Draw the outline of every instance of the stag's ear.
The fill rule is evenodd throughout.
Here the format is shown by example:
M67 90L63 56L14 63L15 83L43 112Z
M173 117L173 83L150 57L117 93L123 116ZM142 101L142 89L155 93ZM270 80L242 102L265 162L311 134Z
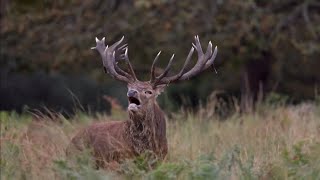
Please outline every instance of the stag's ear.
M156 86L155 91L157 96L161 94L165 89L165 87L168 85L163 84L165 85L160 85Z

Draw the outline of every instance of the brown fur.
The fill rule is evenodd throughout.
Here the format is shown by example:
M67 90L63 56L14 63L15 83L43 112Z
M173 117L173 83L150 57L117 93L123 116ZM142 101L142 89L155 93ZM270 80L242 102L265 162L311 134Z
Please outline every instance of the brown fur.
M139 89L139 98L141 101L141 108L139 111L135 112L128 110L130 119L125 121L115 121L95 123L77 133L71 141L71 143L67 149L67 155L75 154L75 150L82 151L87 148L91 149L95 158L98 167L106 167L107 163L113 164L115 161L120 162L127 158L131 158L147 151L151 151L160 159L164 159L167 153L168 149L166 135L166 124L165 115L156 102L156 91L151 89L151 85L144 82L140 82L128 85L129 90L131 88ZM145 89L149 89L153 91L155 95L146 97L143 93Z

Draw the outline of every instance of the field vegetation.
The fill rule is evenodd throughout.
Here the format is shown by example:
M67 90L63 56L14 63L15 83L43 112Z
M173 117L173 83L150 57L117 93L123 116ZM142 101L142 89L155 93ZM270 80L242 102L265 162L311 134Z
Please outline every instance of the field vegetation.
M292 105L278 101L260 103L252 112L242 113L238 112L235 104L232 112L223 118L218 113L222 103L217 100L210 99L205 106L200 107L195 111L182 110L178 113L168 114L168 129L169 153L164 162L160 163L156 161L147 154L141 156L123 163L117 171L95 170L89 153L85 152L74 161L68 161L65 155L65 150L72 136L81 128L95 121L108 121L112 119L126 118L126 113L115 109L111 115L101 114L90 114L79 111L74 117L67 119L61 115L49 112L45 115L38 113L32 113L18 114L14 112L1 112L1 157L0 161L1 179L133 179L265 179L320 179L320 105L315 101Z

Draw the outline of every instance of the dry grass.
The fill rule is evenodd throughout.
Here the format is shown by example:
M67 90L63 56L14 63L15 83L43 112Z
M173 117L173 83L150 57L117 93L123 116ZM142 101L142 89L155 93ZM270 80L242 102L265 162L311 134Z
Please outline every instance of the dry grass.
M141 157L126 163L122 166L121 173L113 173L101 170L97 171L90 167L88 158L82 157L76 166L70 166L65 160L65 149L74 133L80 128L85 126L93 121L106 121L112 118L104 115L90 116L79 113L70 122L62 116L36 118L30 115L18 115L14 113L1 112L1 159L0 163L1 171L1 179L84 179L129 178L133 177L151 179L183 179L187 177L197 179L210 179L214 178L225 179L281 179L300 178L315 179L320 178L320 107L312 103L293 106L280 106L262 105L254 113L246 114L235 113L228 118L222 121L217 117L213 115L209 117L203 114L210 114L213 107L205 107L198 113L178 113L168 120L168 130L169 154L166 160L155 169L148 169L148 161Z

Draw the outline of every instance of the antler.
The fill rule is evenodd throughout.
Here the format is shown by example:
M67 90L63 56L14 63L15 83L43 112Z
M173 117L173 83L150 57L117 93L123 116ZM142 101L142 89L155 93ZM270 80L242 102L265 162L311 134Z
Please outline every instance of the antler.
M109 73L112 77L120 81L127 82L127 83L132 82L137 80L136 76L134 72L131 64L128 57L128 48L126 44L122 46L119 49L118 47L122 42L124 38L124 35L120 40L109 47L105 45L105 37L100 40L96 37L96 47L92 47L91 49L95 49L100 53L102 60L105 72ZM125 52L119 57L122 57L126 62L130 71L130 74L120 68L117 64L119 60L118 58L116 61L116 57L115 55L116 51L120 51L118 50L124 50Z
M216 57L217 53L217 45L215 48L213 53L212 48L212 44L210 40L205 54L203 51L198 36L195 36L195 44L192 43L192 47L190 51L182 68L179 73L173 76L167 77L167 75L171 67L174 55L171 58L167 66L162 74L157 77L155 77L155 64L159 58L160 52L158 54L154 60L151 69L151 77L150 81L154 87L158 86L156 85L167 84L172 83L189 79L195 76L201 72L212 66ZM193 68L191 68L188 72L186 69L190 61L193 54L194 50L196 50L198 54L198 57L197 62Z

